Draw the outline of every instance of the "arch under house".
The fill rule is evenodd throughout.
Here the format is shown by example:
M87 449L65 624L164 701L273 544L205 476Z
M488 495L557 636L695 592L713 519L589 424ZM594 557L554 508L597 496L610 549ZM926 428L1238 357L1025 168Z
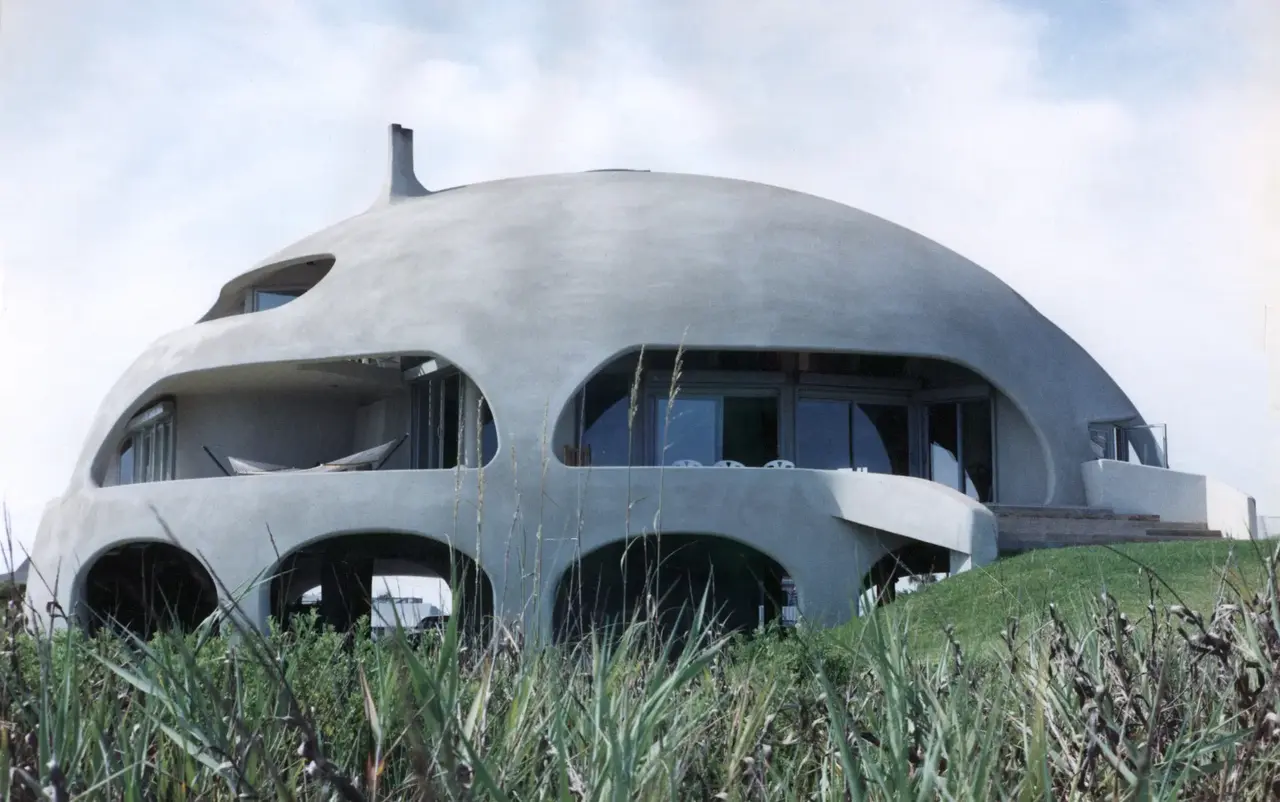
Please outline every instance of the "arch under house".
M219 604L233 604L258 627L311 607L325 622L344 629L394 603L371 579L383 575L433 577L459 603L395 607L413 628L459 613L477 627L498 620L538 639L572 635L630 615L679 623L679 606L703 596L728 625L745 629L775 620L833 626L859 613L870 589L883 601L912 576L954 574L1024 549L1171 537L1255 537L1253 499L1213 478L1170 467L1165 427L1147 421L1105 370L1068 335L993 274L926 237L856 209L803 193L741 180L620 169L513 178L431 192L415 176L411 130L392 125L386 185L369 210L304 238L229 281L200 322L158 338L103 399L63 495L48 506L34 546L28 591L35 626L113 622L147 634L162 626L194 626ZM636 585L659 588L662 603L641 605Z

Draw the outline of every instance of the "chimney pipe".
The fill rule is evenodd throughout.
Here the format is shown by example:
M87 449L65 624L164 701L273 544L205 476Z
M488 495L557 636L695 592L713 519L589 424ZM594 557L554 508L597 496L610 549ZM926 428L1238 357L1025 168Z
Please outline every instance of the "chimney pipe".
M410 198L426 196L431 193L419 182L414 172L413 151L413 131L398 124L390 124L389 131L388 173L382 192L374 206L391 204Z

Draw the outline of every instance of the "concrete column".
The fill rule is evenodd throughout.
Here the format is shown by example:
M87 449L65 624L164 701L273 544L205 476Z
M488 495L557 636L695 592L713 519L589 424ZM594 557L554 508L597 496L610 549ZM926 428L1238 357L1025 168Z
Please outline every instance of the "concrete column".
M478 439L479 435L479 405L481 396L478 388L470 378L463 376L461 402L463 406L463 436L463 447L462 464L466 467L472 468L479 467Z
M876 561L884 552L884 548L873 536L849 527L844 529L841 537L832 540L839 545L836 549L795 549L784 566L795 584L802 620L821 627L837 626L857 615L857 605L862 579Z
M230 599L219 592L219 602L220 614L229 618L233 617L239 621L241 626L265 635L269 632L268 620L270 613L270 603L269 590L265 588L256 588L248 592L236 593ZM235 624L223 623L223 632L236 632Z
M577 553L570 548L556 549L552 548L545 552L540 574L530 578L531 585L536 582L536 588L531 588L537 594L531 603L524 607L521 615L526 636L531 643L548 644L552 643L555 637L554 620L560 582L568 573L576 561Z

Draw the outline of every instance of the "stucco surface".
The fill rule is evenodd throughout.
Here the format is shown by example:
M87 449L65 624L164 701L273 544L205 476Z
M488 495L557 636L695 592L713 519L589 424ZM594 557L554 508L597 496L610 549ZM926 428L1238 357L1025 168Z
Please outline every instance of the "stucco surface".
M1086 486L1086 494L1089 505L1110 509L1122 514L1158 515L1162 521L1176 523L1199 523L1232 539L1252 539L1259 534L1254 498L1211 477L1114 460L1103 459L1082 463L1081 470Z
M1081 464L1092 459L1086 424L1094 420L1141 419L1122 391L1076 343L989 272L926 238L869 214L805 194L742 181L660 173L602 172L520 178L468 186L379 206L292 245L227 286L243 287L278 263L332 254L335 265L314 289L290 304L264 312L208 320L161 337L129 368L101 404L64 497L49 507L34 555L41 565L80 564L114 541L155 535L147 505L155 503L180 539L208 555L229 581L241 582L273 561L263 529L267 523L284 551L323 534L379 528L439 536L453 524L456 472L402 471L324 476L209 478L130 487L98 488L126 421L161 389L235 366L402 353L434 353L461 367L485 394L497 420L501 450L486 473L482 522L470 521L469 539L504 555L482 559L508 611L527 607L526 566L549 532L581 531L575 551L632 528L603 523L628 509L619 487L635 492L635 476L662 476L663 529L723 534L750 541L814 582L797 584L815 614L835 621L849 594L848 578L839 584L842 601L822 598L821 584L864 568L879 546L874 530L938 542L985 562L988 513L952 491L922 482L805 471L704 471L673 481L673 471L630 470L621 478L593 468L590 494L582 490L581 472L565 468L544 453L551 422L593 370L637 345L836 350L935 357L963 365L989 380L1026 421L1016 458L1026 464L1028 503L1084 504ZM906 504L938 504L932 517L902 513ZM568 552L557 551L539 576L554 577Z

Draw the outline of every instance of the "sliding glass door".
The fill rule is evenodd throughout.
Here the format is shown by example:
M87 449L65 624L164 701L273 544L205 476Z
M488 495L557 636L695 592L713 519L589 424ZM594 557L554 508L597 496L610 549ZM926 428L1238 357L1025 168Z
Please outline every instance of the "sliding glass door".
M703 465L712 465L721 460L733 460L749 467L759 467L779 457L779 403L776 391L719 393L697 391L679 394L675 399L657 396L652 398L650 431L656 434L652 443L653 464L669 465L681 460L692 460Z
M819 469L851 468L876 473L909 475L911 448L909 406L905 403L864 402L851 399L801 396L796 405L795 430L795 459L797 467Z
M794 461L797 468L856 471L927 478L946 485L982 503L995 502L995 440L992 402L986 395L869 391L829 387L719 387L708 383L683 389L674 400L653 389L648 396L645 420L647 464L668 466L683 460L709 466L728 459L755 468L781 457Z
M980 502L986 503L994 500L994 444L991 402L986 398L931 403L926 406L927 450L927 462L930 479L948 486Z
M457 466L478 467L487 464L497 452L497 428L486 400L476 391L472 393L475 403L473 407L467 402L468 388L475 389L468 378L458 371L445 371L413 383L412 389L413 467L417 469L449 469Z

